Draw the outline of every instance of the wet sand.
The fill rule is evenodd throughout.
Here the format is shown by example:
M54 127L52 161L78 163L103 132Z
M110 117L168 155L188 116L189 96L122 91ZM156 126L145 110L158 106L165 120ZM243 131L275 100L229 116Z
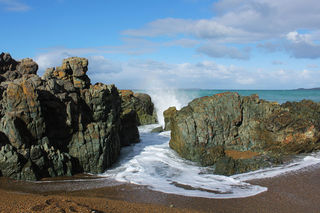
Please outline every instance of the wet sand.
M58 180L48 183L35 183L16 181L2 178L0 182L0 212L90 212L94 211L99 212L247 212L320 212L320 165L311 167L292 173L272 178L250 181L250 183L268 187L268 191L252 197L231 199L210 199L181 196L156 192L149 190L145 187L127 184L117 185L100 178L79 176L74 178L81 181L62 182Z

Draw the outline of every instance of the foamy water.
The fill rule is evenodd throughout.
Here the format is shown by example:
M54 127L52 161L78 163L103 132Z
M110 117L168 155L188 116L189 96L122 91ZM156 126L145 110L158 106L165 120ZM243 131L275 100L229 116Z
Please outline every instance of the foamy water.
M173 194L188 196L210 198L237 198L253 196L263 192L268 191L266 187L250 184L245 181L254 179L269 178L296 171L320 163L320 153L315 153L308 156L300 157L291 163L280 166L232 176L229 177L220 175L214 175L212 167L201 167L194 163L183 159L177 155L174 151L169 148L170 132L156 133L151 133L151 130L160 125L149 125L139 127L141 142L128 147L122 148L119 162L100 176L103 176L120 182L131 183L146 186L152 190ZM164 110L171 106L175 106L179 109L195 97L186 98L187 96L181 94L177 95L175 91L158 90L149 92L157 110L158 117L162 126L163 124L163 118L162 114Z
M149 133L156 125L147 125L139 128L141 138L141 142L132 146L123 148L121 152L121 156L120 160L113 168L106 171L102 176L121 182L141 185L146 186L152 190L166 193L186 196L210 198L237 198L253 196L263 192L268 191L266 187L250 184L245 181L255 179L268 178L299 170L320 163L320 155L316 153L310 156L302 157L289 164L285 165L232 176L214 175L211 167L201 167L194 163L179 157L174 151L169 148L170 132L156 133Z
M250 184L245 181L249 180L273 177L304 168L320 163L320 154L315 154L298 159L289 164L277 167L231 176L214 175L211 167L201 167L194 163L179 157L174 151L169 148L170 132L156 133L149 133L156 125L147 125L139 128L141 138L141 142L132 146L123 148L121 152L121 156L120 160L113 168L106 171L102 176L121 182L141 185L146 186L152 190L173 194L196 197L213 198L237 198L253 196L263 192L268 191L266 187Z
M117 180L115 181L137 184L147 186L151 189L157 191L187 196L203 197L210 198L227 198L252 196L267 190L266 188L249 184L229 177L217 175L213 175L211 169L197 166L196 164L181 158L172 150L169 148L170 132L156 133L149 133L157 124L139 127L141 142L133 146L123 148L121 152L121 158L118 164L102 175Z

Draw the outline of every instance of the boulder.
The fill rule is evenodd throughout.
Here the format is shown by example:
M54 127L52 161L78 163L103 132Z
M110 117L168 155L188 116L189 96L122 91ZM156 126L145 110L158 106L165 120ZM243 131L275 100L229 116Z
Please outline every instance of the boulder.
M1 53L0 56L0 74L3 74L7 72L8 71L12 71L16 70L16 66L18 65L18 62L13 59L9 53Z
M155 109L150 96L148 94L140 93L134 93L133 91L129 90L119 90L120 96L121 94L122 103L122 107L124 111L128 110L129 109L136 111L137 115L137 119L138 125L144 125L157 123L157 118Z
M31 59L29 58L25 58L27 59L22 59L19 63L16 68L18 72L22 74L22 75L31 74L36 74L38 69L38 65Z
M121 114L121 123L120 136L121 146L128 146L132 144L133 143L137 143L140 141L139 136L139 132L137 127L138 125L138 119L136 111L131 109L124 109Z
M117 160L122 142L130 139L139 140L137 133L137 123L126 124L125 120L131 120L130 116L136 117L134 113L129 113L126 118L122 117L121 98L116 87L112 85L106 85L99 83L92 85L86 73L88 69L88 59L75 57L63 60L62 66L47 69L42 79L36 75L38 65L31 59L24 59L17 62L8 54L1 53L0 58L0 76L2 80L0 88L0 175L17 179L36 180L46 177L72 175L80 172L99 173L103 172Z
M151 130L151 133L160 133L164 131L162 126L158 126L160 127L157 127Z
M177 111L176 107L169 107L168 109L163 112L164 119L165 125L164 131L168 131L171 130L171 120L174 119L174 115L175 116Z
M215 165L216 169L216 173L229 175L254 170L282 162L284 158L300 153L307 153L320 148L320 104L311 101L289 102L281 105L259 99L257 95L243 97L236 93L232 93L228 92L214 95L210 97L204 97L196 99L191 102L185 107L175 113L171 118L171 134L170 147L179 153L178 154L187 159L198 162L204 166Z

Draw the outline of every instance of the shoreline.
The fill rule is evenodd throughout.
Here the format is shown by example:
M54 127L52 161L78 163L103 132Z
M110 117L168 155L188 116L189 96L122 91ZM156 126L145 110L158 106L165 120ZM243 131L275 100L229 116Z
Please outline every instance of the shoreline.
M28 212L36 212L36 209L43 209L38 212L58 212L58 206L68 212L77 208L81 212L91 212L95 210L103 212L150 212L151 210L157 212L304 212L317 212L320 207L320 194L317 192L320 187L320 164L271 178L252 180L247 182L253 184L268 187L267 191L251 197L241 198L219 199L213 199L193 197L189 197L153 191L143 186L139 186L131 184L115 184L110 186L99 178L81 175L71 178L82 181L62 182L56 181L45 184L11 180L5 178L1 178L0 183L0 191L2 195L0 198L0 211L20 212L20 207ZM85 185L90 182L93 185ZM65 185L59 186L60 183Z

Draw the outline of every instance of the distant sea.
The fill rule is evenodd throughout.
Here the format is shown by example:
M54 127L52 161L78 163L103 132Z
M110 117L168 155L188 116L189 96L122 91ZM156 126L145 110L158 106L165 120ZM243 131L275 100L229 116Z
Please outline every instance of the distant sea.
M253 94L257 94L260 98L268 101L277 102L280 104L284 103L288 101L292 101L311 100L316 102L320 102L320 90L307 89L287 90L219 90L197 89L154 89L150 90L133 90L136 92L141 92L146 93L150 95L155 106L157 110L160 125L164 125L163 120L163 111L172 106L176 106L177 109L180 109L194 99L205 96L211 96L218 93L229 92L236 92L243 96L248 96Z
M182 97L190 101L196 98L206 96L211 96L215 94L226 92L236 92L243 96L248 96L254 94L259 95L260 99L277 102L281 104L287 101L300 101L304 99L311 100L316 102L320 102L320 90L308 90L304 89L294 90L217 90L197 89L174 89L175 94L178 99ZM153 93L157 93L156 90L134 90L137 92ZM167 90L172 93L173 90ZM162 93L166 91L165 89Z
M258 94L260 98L260 99L264 99L270 101L275 101L281 104L287 101L300 101L304 99L312 100L316 102L320 102L320 90L180 90L186 92L187 92L194 95L199 97L206 96L210 96L218 93L230 91L231 92L237 92L241 95L244 96L248 96L252 94Z

